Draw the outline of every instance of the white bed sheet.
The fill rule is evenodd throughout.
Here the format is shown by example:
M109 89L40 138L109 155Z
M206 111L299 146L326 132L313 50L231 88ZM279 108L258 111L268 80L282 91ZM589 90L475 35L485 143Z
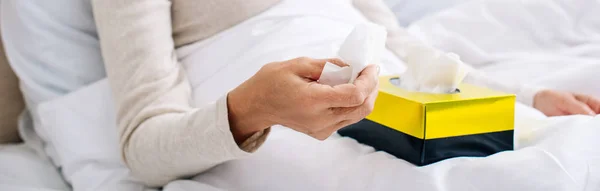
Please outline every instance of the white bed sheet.
M212 190L445 190L600 190L600 150L596 149L600 142L596 137L600 134L600 117L579 116L555 118L543 118L538 112L517 104L517 151L501 153L487 158L457 158L420 168L381 152L374 152L372 148L357 143L351 139L334 136L323 143L282 127L275 128L265 145L252 157L223 164L190 180L175 181L164 187L166 191ZM323 1L311 0L299 4L289 3L254 20L247 22L205 42L179 50L182 60L193 78L197 104L213 100L249 75L263 63L267 61L284 59L298 55L321 57L334 55L336 44L340 43L352 26L351 20L361 20L349 7L344 7L343 0L331 1L327 5L314 8L309 4ZM62 163L70 165L69 169L62 169L75 190L147 190L128 175L128 171L119 160L112 102L106 81L101 81L68 95L44 104L38 112L45 117L43 124L56 131L51 136L61 147ZM388 51L383 68L384 72L394 73L403 69ZM308 38L319 29L306 26L303 21L331 27L322 38ZM451 22L455 15L448 15L429 20L428 24ZM11 168L30 169L34 165L0 161L1 166L9 164ZM313 16L296 19L294 10L301 10L311 8ZM224 62L229 64L225 67L207 68L193 63L215 63ZM283 39L284 32L295 34L300 44L291 40ZM439 38L440 33L424 33L423 37L434 39ZM477 5L460 12L466 14L477 10ZM332 11L332 7L341 7L342 12ZM211 94L199 89L215 90ZM7 152L0 151L0 160ZM298 31L298 26L310 27ZM4 187L24 186L16 184ZM51 180L54 175L45 175ZM16 148L22 152L27 148ZM51 182L61 182L59 178ZM34 185L30 190L37 190ZM300 2L289 0L285 2Z
M51 163L51 162L38 155L32 148L24 144L16 144L14 145L0 145L0 190L7 191L43 191L41 190L50 191L66 190L70 189L67 183L63 180L58 171Z

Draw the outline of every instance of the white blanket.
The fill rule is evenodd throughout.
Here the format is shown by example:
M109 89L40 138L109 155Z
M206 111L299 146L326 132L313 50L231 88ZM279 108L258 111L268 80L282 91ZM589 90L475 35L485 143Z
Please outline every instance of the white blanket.
M63 180L58 171L50 162L37 155L35 151L26 145L21 144L19 145L0 145L0 190L33 191L40 191L44 190L49 191L69 190L68 184Z
M425 167L419 168L383 152L374 152L372 148L362 145L351 139L334 136L323 143L282 127L275 128L265 144L256 154L249 158L228 162L189 180L181 180L170 183L163 189L169 191L210 190L435 190L443 191L488 190L600 190L600 150L596 149L600 142L600 117L579 116L555 118L544 118L530 108L517 105L516 136L517 151L500 153L486 158L458 158L447 160ZM214 100L254 73L261 65L267 62L299 56L326 57L335 55L335 49L356 23L365 20L344 0L321 1L317 0L288 0L277 7L222 33L212 39L177 50L182 62L186 67L193 85L196 104L200 104ZM92 190L144 190L128 174L127 170L119 160L113 109L107 81L101 81L87 87L42 105L38 114L43 117L42 124L53 130L50 138L61 147L60 156L61 163L71 167L64 173L75 189ZM414 26L420 26L423 39L429 39L446 49L453 47L470 47L487 34L478 33L452 38L453 30L427 30L428 25L434 28L448 22L463 22L469 24L467 32L478 32L498 23L490 15L514 14L515 6L522 6L523 10L515 14L533 14L543 6L555 8L560 5L555 1L546 1L537 6L519 1L477 2L462 6ZM475 51L458 52L469 62L484 67L486 63L501 63L503 57L488 56ZM574 18L596 12L583 10L587 5L573 12L542 12L545 19L555 15L566 18L575 26L583 21ZM382 64L384 73L396 73L402 71L401 62L387 51ZM518 63L518 58L526 58L530 51L539 49L536 53L554 54L556 52L540 46L527 49L516 49L512 55L527 55L513 58ZM503 24L503 34L508 38L521 34L522 24ZM491 50L504 50L503 45L510 41L495 36L487 41ZM584 34L598 34L599 30L584 29ZM483 7L491 5L505 9L492 11ZM575 30L567 27L545 29L548 30ZM561 37L544 38L550 44ZM590 58L589 53L572 57ZM533 67L543 68L533 62L528 62ZM516 73L525 76L531 72ZM482 14L486 16L465 16Z
M409 27L409 31L436 47L459 54L464 61L486 72L491 76L501 80L527 83L565 90L574 91L600 96L600 84L597 75L600 71L600 11L600 2L596 0L530 0L526 1L512 0L488 0L484 1L473 1L444 11L435 15L419 21Z

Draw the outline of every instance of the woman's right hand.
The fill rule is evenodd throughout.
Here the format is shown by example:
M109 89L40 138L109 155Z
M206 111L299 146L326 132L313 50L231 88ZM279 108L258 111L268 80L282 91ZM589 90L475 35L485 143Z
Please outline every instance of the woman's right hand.
M343 84L335 86L324 85L317 82L327 61L341 66L345 65L340 59L326 59L320 60L302 57L287 61L272 63L265 65L253 76L228 94L228 105L229 119L231 130L237 142L240 143L255 133L277 124L285 126L306 134L320 140L324 140L334 132L343 127L357 122L365 117L372 111L378 88L378 69L376 65L371 65L364 69L353 84Z

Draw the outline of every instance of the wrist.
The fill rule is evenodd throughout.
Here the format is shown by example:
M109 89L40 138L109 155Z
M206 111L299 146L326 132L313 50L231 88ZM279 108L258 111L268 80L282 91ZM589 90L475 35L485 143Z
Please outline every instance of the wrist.
M264 130L274 125L266 116L264 112L261 111L252 105L256 103L248 100L239 92L234 90L227 95L227 100L228 116L230 128L235 140L238 145L243 143L247 139L256 133Z

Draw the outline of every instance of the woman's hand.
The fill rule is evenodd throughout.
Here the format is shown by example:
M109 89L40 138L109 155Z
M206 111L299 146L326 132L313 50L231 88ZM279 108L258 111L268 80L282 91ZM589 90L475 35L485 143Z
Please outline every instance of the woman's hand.
M534 98L534 102L533 106L537 109L541 111L548 116L579 115L577 114L586 115L595 115L600 114L600 99L591 96L578 94L554 90L542 90L536 94Z
M320 60L308 58L298 58L292 60L268 64L264 66L251 78L239 86L228 94L228 102L230 126L237 142L243 141L254 133L277 124L283 125L313 137L320 140L324 140L334 132L343 127L357 122L365 117L372 111L378 88L378 68L374 65L366 67L353 84L345 84L334 86L319 84L317 81L320 76L326 62L330 62L341 66L346 65L341 61L336 59Z

